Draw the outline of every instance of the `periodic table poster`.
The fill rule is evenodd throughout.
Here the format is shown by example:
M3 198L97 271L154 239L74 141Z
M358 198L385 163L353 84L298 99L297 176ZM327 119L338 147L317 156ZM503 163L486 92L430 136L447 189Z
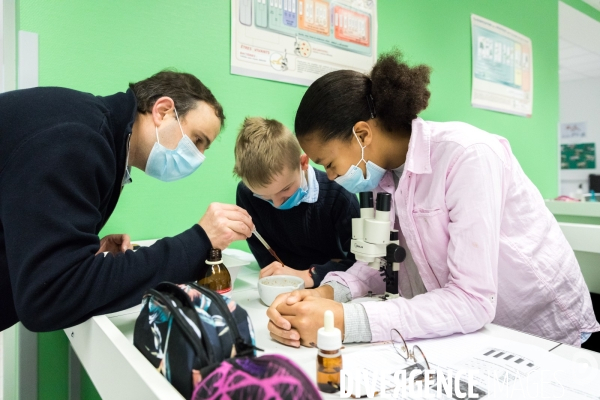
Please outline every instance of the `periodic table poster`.
M231 0L231 73L235 74L308 86L317 79L328 72L343 69L349 69L367 73L375 62L377 54L377 8L375 0Z

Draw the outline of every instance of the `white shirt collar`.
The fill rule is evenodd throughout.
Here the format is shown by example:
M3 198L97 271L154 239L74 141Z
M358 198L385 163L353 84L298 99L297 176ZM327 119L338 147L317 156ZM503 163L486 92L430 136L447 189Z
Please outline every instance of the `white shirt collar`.
M319 194L319 184L313 167L309 165L306 174L308 187L308 191L307 195L303 198L301 202L310 203L314 203L318 200Z

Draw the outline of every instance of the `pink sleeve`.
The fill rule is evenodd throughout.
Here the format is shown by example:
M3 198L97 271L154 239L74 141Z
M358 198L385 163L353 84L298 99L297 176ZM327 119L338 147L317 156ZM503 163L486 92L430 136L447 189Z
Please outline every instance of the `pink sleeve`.
M326 275L321 284L322 285L328 282L334 281L344 285L350 289L353 298L362 297L366 295L370 290L375 294L381 294L385 292L385 284L378 271L370 267L365 263L361 261L356 261L346 272L340 271L330 272Z
M415 297L410 300L399 298L390 301L362 303L368 315L373 341L389 340L391 328L397 328L406 339L439 337L457 333L468 333L477 330L494 319L498 286L497 270L498 266L500 228L505 194L504 183L505 167L499 155L486 145L474 145L465 149L448 172L445 199L449 214L449 241L447 253L448 283L443 287ZM434 246L437 244L424 242L422 246Z

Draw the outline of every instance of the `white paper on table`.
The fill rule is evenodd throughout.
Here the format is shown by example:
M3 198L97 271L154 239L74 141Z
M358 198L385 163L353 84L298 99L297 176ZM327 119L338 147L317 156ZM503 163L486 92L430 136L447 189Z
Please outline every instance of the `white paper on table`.
M360 397L365 395L368 391L362 377L359 377L355 374L366 370L371 375L366 377L367 381L367 386L374 386L374 391L379 392L381 387L380 380L382 375L386 378L385 389L394 391L395 386L393 380L394 371L407 367L409 364L396 353L390 341L365 345L353 346L348 348L343 353L343 360L344 370L356 381L362 382L358 388L354 384L351 391L355 397ZM344 386L348 389L348 383Z
M499 338L476 332L468 335L454 335L448 337L407 342L410 349L415 344L421 348L427 358L432 369L447 372L452 371L454 376L458 370L464 371L461 387L466 391L466 371L470 369L478 371L473 382L477 393L487 393L478 397L486 400L499 399L558 399L581 400L600 399L600 370L562 358L537 347ZM374 373L378 380L382 374L389 379L388 389L394 387L393 374L409 365L396 352L391 344L387 343L351 347L343 354L344 370L348 371L366 369ZM381 384L377 382L375 387L378 392ZM436 399L435 392L431 392L431 397ZM415 397L396 397L406 399L412 399ZM394 391L389 389L388 395ZM447 398L443 396L437 398Z

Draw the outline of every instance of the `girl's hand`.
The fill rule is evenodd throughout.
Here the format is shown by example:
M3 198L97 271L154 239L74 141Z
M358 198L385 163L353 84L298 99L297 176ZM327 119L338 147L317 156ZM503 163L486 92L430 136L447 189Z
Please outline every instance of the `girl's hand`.
M276 261L263 268L260 272L259 278L275 275L290 275L299 277L304 280L305 288L312 288L314 285L314 281L310 275L309 270L296 270L287 266L283 265Z
M343 338L344 336L344 313L342 304L331 300L313 296L307 296L300 302L290 305L286 301L277 306L277 311L291 324L292 330L295 330L299 336L299 343L304 346L311 347L315 347L317 340L317 332L324 324L324 312L330 309L334 315L334 326L340 330Z
M337 328L341 318L341 329L343 333L343 308L340 303L333 302L333 288L327 284L316 289L311 289L297 290L290 293L285 293L278 296L266 312L269 318L268 329L272 338L277 341L283 344L294 347L298 347L302 344L309 345L311 340L316 342L316 329L312 335L307 331L311 329L295 319L294 322L298 322L297 326L292 324L291 314L280 313L280 309L291 307L302 304L307 304L306 308L311 308L308 299L314 304L316 299L327 301L326 305L330 305L332 311L334 311L334 320ZM318 328L322 326L324 310L321 315ZM306 339L301 333L304 332ZM341 310L335 311L338 307Z

